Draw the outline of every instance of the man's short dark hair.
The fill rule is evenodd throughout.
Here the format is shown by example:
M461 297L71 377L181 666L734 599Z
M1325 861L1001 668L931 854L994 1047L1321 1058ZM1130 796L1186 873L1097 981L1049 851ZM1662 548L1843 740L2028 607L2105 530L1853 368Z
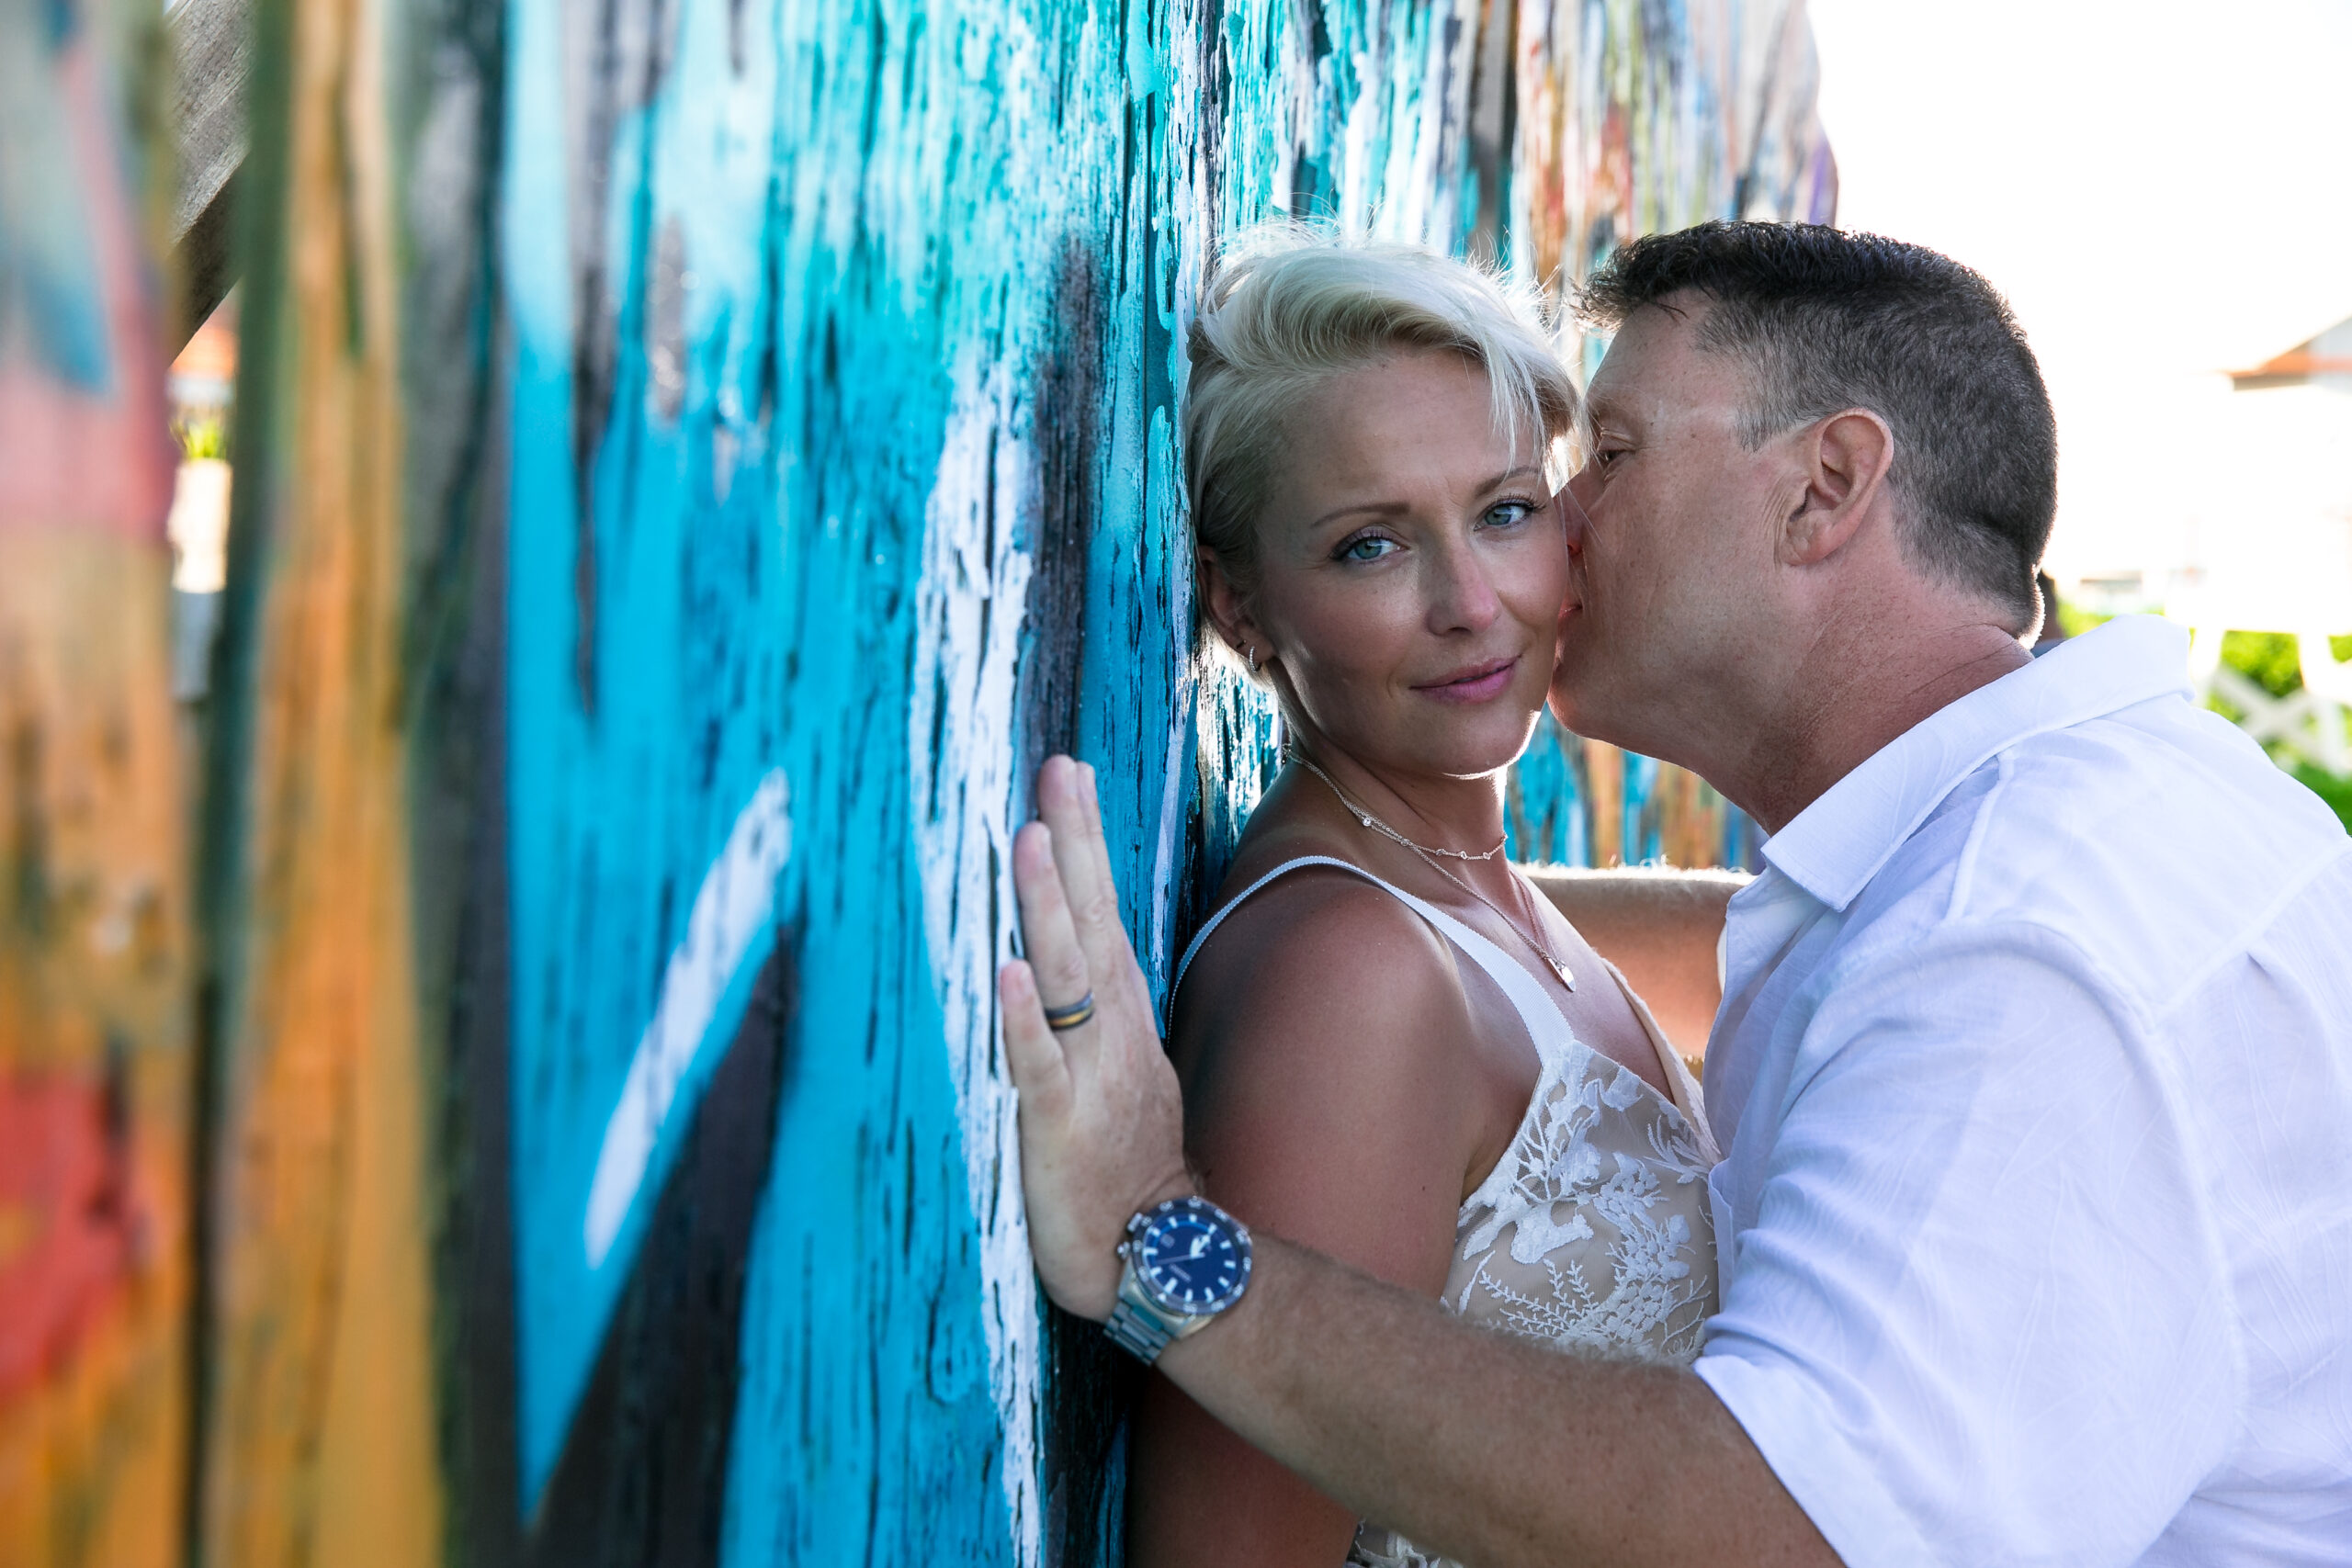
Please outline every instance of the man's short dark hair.
M1980 275L1938 253L1917 245L1817 225L1715 221L1638 240L1611 255L1579 293L1578 316L1605 331L1686 289L1710 300L1698 342L1747 362L1756 395L1744 438L1754 447L1772 434L1856 407L1885 419L1896 440L1890 479L1916 561L1942 581L1984 592L2013 611L2020 633L2036 620L2035 576L2057 503L2054 416L2035 359L2007 302Z

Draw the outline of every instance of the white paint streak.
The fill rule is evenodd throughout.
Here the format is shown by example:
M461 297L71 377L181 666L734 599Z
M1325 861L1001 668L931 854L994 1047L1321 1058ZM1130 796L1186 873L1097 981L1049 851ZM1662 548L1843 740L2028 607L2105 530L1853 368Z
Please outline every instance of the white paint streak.
M1040 1561L1042 1503L1038 1468L1041 1386L1040 1306L1020 1186L1015 1096L999 1052L994 971L1012 953L1011 843L1016 746L1014 695L1032 558L1013 542L1036 487L1035 455L1019 436L1011 379L1001 357L988 372L961 374L928 506L924 565L918 594L917 660L908 735L926 932L943 1010L979 1252L990 1382L1004 1438L1002 1473L1019 1562L1031 1568Z
M583 1238L589 1268L598 1268L606 1257L642 1185L665 1120L675 1106L677 1089L707 1042L716 1010L760 933L771 921L776 882L789 857L792 838L787 778L780 769L767 774L738 817L728 840L703 879L688 918L685 936L668 959L656 1008L636 1047L617 1104L605 1129L586 1207Z
M1149 940L1145 956L1165 1006L1172 1006L1173 997L1167 994L1169 960L1172 937L1170 923L1176 906L1177 859L1184 821L1182 785L1186 749L1192 729L1180 719L1170 723L1163 763L1163 786L1157 829L1149 908ZM1195 677L1186 660L1170 711L1179 716L1189 713L1194 701ZM1189 626L1189 604L1183 605L1187 615L1175 622L1179 626Z

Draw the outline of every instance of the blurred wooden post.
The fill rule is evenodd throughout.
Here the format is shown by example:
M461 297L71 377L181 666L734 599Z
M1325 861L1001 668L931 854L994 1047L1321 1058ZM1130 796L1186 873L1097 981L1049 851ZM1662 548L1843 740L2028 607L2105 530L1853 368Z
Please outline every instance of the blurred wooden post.
M1619 748L1588 739L1582 742L1586 808L1588 813L1588 841L1590 846L1590 863L1597 868L1625 864L1625 756Z
M236 279L236 199L248 139L247 89L253 57L253 0L181 0L165 14L173 66L173 99L169 119L176 147L176 181L166 235L176 288L164 351L175 355L223 299Z
M157 301L149 294L142 179L160 151L137 141L148 13L134 4L0 7L0 1563L161 1568L179 1561L186 1475L190 1122L186 847L179 757L170 694L169 558L164 526L172 484Z
M518 1521L502 1476L512 1383L474 1352L506 1327L503 1160L476 1157L474 1100L498 1135L502 1021L495 995L460 1001L462 976L498 985L496 929L468 922L500 897L495 758L496 529L500 491L489 217L501 61L495 7L418 0L392 6L269 0L251 18L250 145L232 180L246 255L229 574L211 705L200 886L210 1198L195 1544L205 1567L510 1562ZM493 1070L477 1081L467 1045L479 1045Z

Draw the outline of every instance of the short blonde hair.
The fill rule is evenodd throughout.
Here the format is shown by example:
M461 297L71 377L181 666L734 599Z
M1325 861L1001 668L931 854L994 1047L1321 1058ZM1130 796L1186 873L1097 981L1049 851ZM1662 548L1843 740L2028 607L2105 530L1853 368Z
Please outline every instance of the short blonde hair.
M1187 345L1192 369L1184 418L1185 466L1193 534L1238 589L1248 593L1258 581L1257 528L1281 451L1286 410L1329 378L1407 351L1435 349L1459 354L1487 372L1498 426L1514 433L1540 429L1547 446L1572 431L1578 398L1532 290L1512 287L1487 268L1411 245L1343 240L1326 229L1278 223L1245 232L1225 249L1204 288Z

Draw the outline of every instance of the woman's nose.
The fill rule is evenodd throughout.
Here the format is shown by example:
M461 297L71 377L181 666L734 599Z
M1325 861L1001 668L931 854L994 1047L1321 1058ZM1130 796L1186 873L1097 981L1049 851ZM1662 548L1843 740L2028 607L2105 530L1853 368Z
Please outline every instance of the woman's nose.
M1439 565L1431 589L1430 617L1433 631L1482 630L1499 615L1502 604L1486 564L1472 548L1446 552Z

